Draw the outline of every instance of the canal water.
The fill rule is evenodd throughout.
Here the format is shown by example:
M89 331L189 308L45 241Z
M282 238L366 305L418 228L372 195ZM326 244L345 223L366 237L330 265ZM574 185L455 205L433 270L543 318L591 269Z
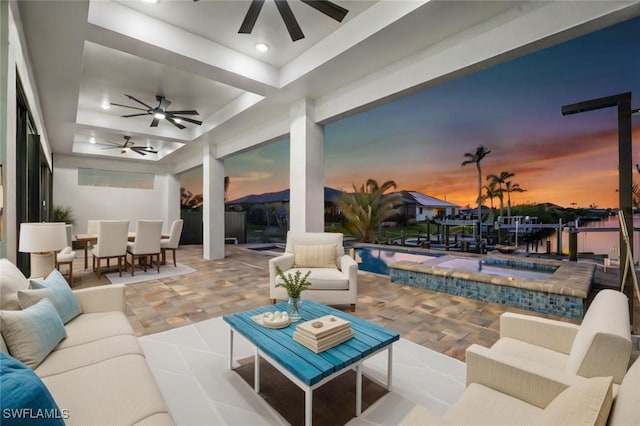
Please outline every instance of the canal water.
M619 258L619 220L617 216L612 216L599 221L591 222L579 228L582 232L578 232L578 252L591 253L603 255L607 255L612 258ZM529 251L534 252L546 252L546 240L551 241L551 251L556 253L557 245L557 232L551 236L543 240L541 244L537 247L529 247ZM640 242L640 232L634 232L633 242L635 262L639 262ZM562 233L562 252L567 255L569 251L569 233L567 228ZM634 216L634 228L640 227L640 216ZM602 229L602 232L588 232L592 230ZM522 245L521 250L525 250L526 246Z

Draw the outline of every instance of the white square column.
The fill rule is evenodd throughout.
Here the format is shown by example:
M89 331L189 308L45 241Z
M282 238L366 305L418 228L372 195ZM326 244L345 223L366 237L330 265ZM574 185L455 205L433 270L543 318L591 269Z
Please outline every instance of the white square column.
M224 161L215 158L215 148L209 143L205 143L203 151L203 257L208 260L219 259L223 259L225 255L224 238L225 234L224 213L225 208L224 201Z
M313 102L308 99L303 99L292 105L290 115L291 120L290 129L290 231L324 232L324 131L322 126L315 123Z

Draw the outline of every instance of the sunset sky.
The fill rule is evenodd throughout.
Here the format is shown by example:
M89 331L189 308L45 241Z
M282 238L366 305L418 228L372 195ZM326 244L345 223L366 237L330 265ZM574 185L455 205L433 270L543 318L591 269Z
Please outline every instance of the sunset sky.
M560 110L563 105L632 91L632 108L640 108L640 17L625 22L384 105L325 126L325 185L338 189L350 190L353 183L359 185L371 177L378 181L395 180L399 189L414 190L464 206L474 206L477 195L477 173L475 165L461 167L465 152L472 152L481 144L492 152L481 162L484 176L505 171L516 173L512 180L528 191L512 195L512 204L550 202L568 207L574 203L580 206L616 207L618 179L617 160L617 120L615 107L563 117ZM263 147L225 160L225 172L230 177L229 200L251 194L278 191L289 187L289 139L284 139ZM182 185L196 194L202 192L202 168L182 174ZM633 141L640 141L640 115L633 118ZM634 146L633 164L640 162L640 155Z

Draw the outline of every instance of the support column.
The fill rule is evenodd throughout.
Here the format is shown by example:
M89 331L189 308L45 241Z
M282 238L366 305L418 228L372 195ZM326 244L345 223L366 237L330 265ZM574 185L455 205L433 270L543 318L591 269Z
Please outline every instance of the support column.
M215 158L215 148L210 143L205 143L203 153L203 257L208 260L223 259L225 255L224 238L225 234L224 223L224 161Z
M313 102L308 99L304 99L292 105L291 110L290 139L290 229L297 231L324 232L324 134L323 127L315 123Z
M163 233L168 233L174 220L180 219L181 215L180 208L180 182L178 176L172 173L167 173L166 188L166 198L165 205L168 207L165 213Z

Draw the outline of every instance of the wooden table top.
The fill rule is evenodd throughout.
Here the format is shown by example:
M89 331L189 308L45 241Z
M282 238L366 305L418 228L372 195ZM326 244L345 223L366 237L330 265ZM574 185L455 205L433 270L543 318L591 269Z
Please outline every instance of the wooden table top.
M284 368L308 385L312 385L335 372L355 363L373 353L388 346L399 339L399 334L378 325L343 312L309 300L302 300L302 319L297 323L293 323L284 328L274 329L263 327L250 318L253 316L267 312L286 311L287 306L286 302L271 305L248 311L223 316L224 321L254 344L263 352L275 360ZM338 345L317 354L303 345L293 340L293 334L296 328L297 324L330 314L349 321L354 333L354 337Z

